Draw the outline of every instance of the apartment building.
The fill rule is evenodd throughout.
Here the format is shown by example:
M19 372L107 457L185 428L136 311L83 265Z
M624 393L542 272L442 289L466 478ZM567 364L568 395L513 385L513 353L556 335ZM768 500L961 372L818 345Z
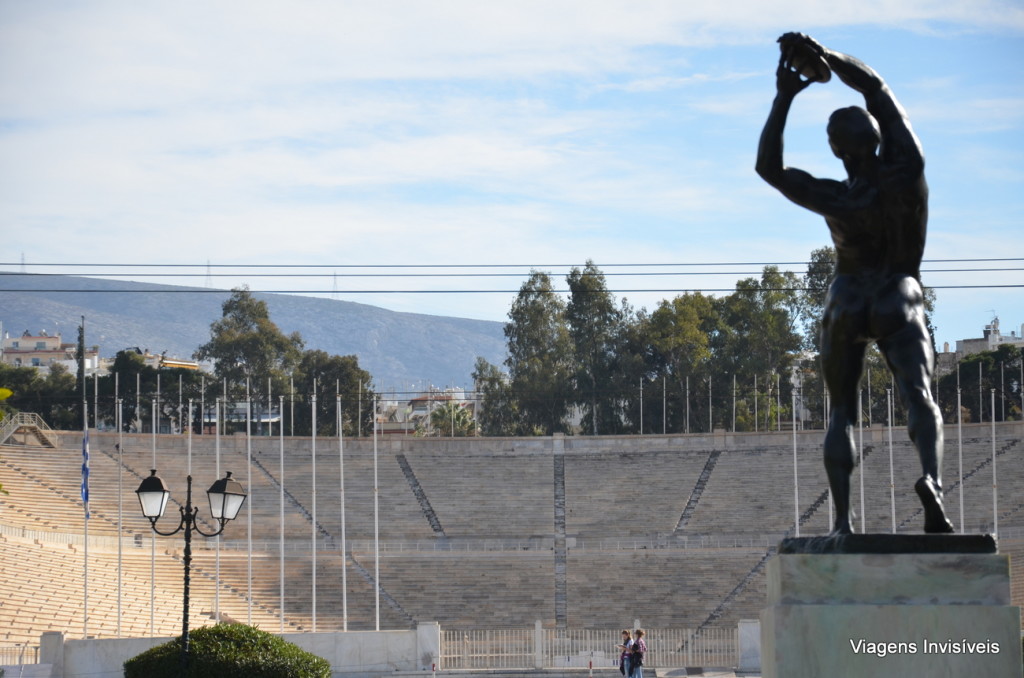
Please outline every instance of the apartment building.
M75 354L78 345L74 342L64 342L60 333L51 335L45 330L41 330L37 335L25 330L22 334L12 337L9 333L5 333L0 350L0 360L5 364L17 367L33 367L45 370L56 364L62 364L74 373L77 369ZM91 373L99 367L99 346L87 347L85 358L86 373Z

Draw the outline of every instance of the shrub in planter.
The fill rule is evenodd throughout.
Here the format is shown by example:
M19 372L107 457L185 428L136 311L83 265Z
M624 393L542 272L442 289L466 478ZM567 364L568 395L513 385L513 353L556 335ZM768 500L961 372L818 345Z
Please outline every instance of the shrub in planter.
M190 632L190 656L187 677L194 678L330 678L331 674L329 662L271 634L243 624L219 624L212 627L200 628ZM140 654L124 663L124 678L180 678L181 636Z

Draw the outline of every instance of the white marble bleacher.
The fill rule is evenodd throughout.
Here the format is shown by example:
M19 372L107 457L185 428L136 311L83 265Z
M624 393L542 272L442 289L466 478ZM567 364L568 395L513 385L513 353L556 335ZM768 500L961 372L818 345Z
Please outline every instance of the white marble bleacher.
M617 626L638 617L650 626L703 623L758 562L764 547L717 548L716 539L740 534L755 538L784 533L793 525L793 452L789 433L756 439L735 438L722 448L703 495L677 539L688 538L687 550L658 540L670 537L716 441L699 445L683 439L564 438L567 619L571 626ZM553 623L555 605L555 481L551 439L380 442L378 454L382 587L401 609L381 604L383 628L408 628L418 621L441 621L450 628ZM0 481L11 494L0 498L0 526L5 537L0 560L13 614L0 620L11 642L34 642L41 630L80 625L81 554L58 540L82 532L80 436L64 432L59 450L11 446L0 449ZM134 491L152 464L151 436L126 436L124 469L118 470L110 434L93 436L90 537L101 541L89 554L97 563L89 585L96 588L93 635L109 635L117 628L106 601L115 549L118 474L123 477L124 535L149 540L149 524L140 516ZM253 615L262 628L277 630L280 606L277 546L280 531L277 439L253 440L253 455L268 471L254 467L251 482L245 480L245 439L222 439L221 465L249 486L253 516ZM353 552L348 571L349 629L374 628L373 586L356 566L373 573L373 454L371 441L345 442L346 532ZM286 439L285 486L294 499L285 502L286 576L285 610L288 629L311 629L310 519L294 502L309 510L312 504L310 439ZM318 555L317 630L341 628L340 483L337 440L317 439L317 519L329 536ZM965 426L964 470L972 474L965 483L965 522L971 532L991 526L991 446L988 425ZM1001 531L1024 528L1024 447L1012 433L997 435ZM246 620L246 514L224 533L234 550L222 552L221 613L236 620ZM886 431L871 430L865 469L868 531L891 529ZM157 621L162 634L180 629L181 537L158 538L157 594L173 612ZM916 455L902 428L893 429L898 524L908 533L920 530L912 484L919 472ZM136 635L148 633L149 541L126 556L125 578L143 590L132 595L122 625ZM799 437L800 513L806 512L826 488L821 462L820 431ZM157 466L176 499L183 501L188 442L181 436L157 436ZM213 552L197 537L193 579L193 623L211 623ZM204 491L217 475L212 436L193 440L194 494L202 517L208 513ZM754 575L714 623L728 625L755 615L764 598L762 573ZM947 428L945 476L948 514L959 523L956 445ZM402 453L445 532L445 539L434 532L396 458ZM635 571L645 582L637 610L622 617L620 577ZM803 535L828 531L828 506L820 505L801 528ZM623 481L621 470L639 459L645 464L642 491ZM648 546L634 550L617 538L639 532ZM854 475L854 502L859 512L859 473ZM170 505L163 527L175 520L177 505Z

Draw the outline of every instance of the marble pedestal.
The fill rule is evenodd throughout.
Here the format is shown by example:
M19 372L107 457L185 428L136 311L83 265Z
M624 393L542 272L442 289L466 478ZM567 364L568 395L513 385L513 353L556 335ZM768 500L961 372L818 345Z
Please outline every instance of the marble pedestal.
M761 612L762 678L875 678L915 676L1021 676L1020 608L1011 606L1008 556L998 554L990 536L852 535L844 538L785 539L767 567L768 607Z

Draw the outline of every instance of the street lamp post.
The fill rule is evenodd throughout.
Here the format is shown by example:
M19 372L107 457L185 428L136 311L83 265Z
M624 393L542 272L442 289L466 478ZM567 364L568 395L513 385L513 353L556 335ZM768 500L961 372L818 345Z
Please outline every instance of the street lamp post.
M168 532L158 530L156 524L158 519L162 516L167 504L170 494L162 479L158 477L154 468L150 476L144 479L136 491L139 499L143 515L148 518L155 533L164 536L171 536L183 531L185 540L182 636L181 670L184 676L187 669L189 657L189 604L191 549L191 537L193 530L206 537L214 537L222 533L227 522L235 519L247 496L244 489L239 482L231 478L231 471L225 477L216 481L207 492L210 504L211 515L219 524L219 529L212 533L202 532L197 523L198 507L192 506L192 475L187 475L186 505L180 508L181 517L178 527Z

